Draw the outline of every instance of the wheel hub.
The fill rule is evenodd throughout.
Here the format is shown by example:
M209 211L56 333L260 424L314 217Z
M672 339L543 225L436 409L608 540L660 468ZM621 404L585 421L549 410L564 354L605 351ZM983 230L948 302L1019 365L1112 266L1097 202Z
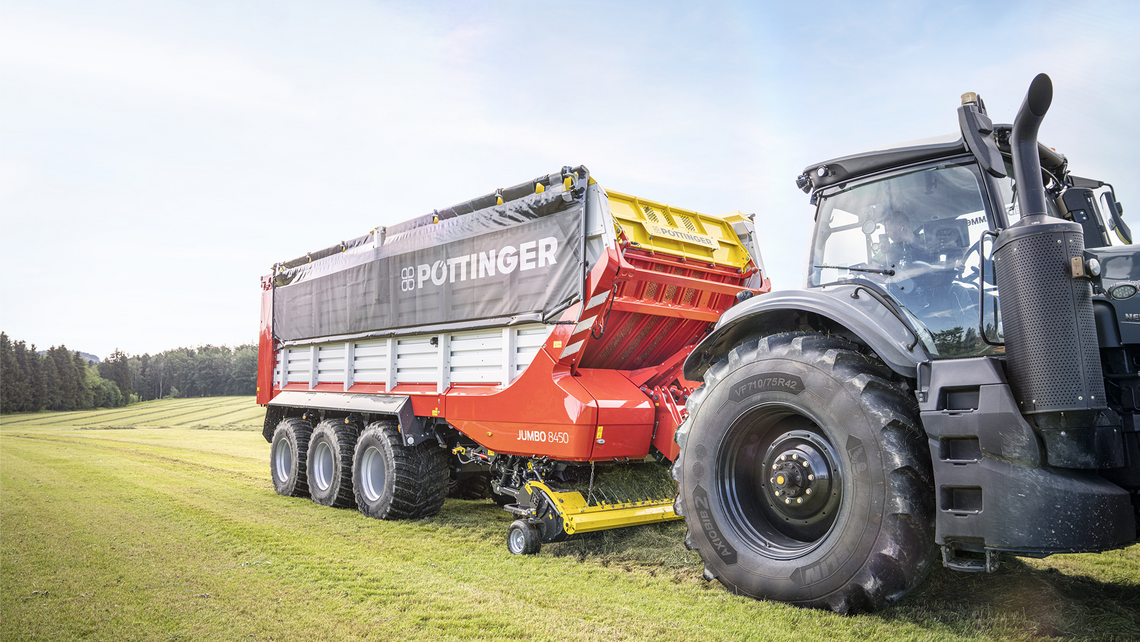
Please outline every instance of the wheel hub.
M275 444L274 450L276 471L279 479L283 481L289 479L292 467L292 457L288 441L282 440Z
M770 480L774 487L776 496L783 495L787 497L798 497L805 489L803 484L807 476L793 463L781 461L774 468L773 476Z
M777 436L769 446L762 462L758 490L776 517L786 525L780 530L797 539L808 538L813 526L832 521L839 502L840 487L831 446L811 431L793 430Z
M763 405L738 418L724 441L720 457L725 468L722 484L730 519L758 554L772 559L794 559L822 544L835 523L842 505L842 480L839 455L825 433L812 418L779 404Z
M313 478L316 484L321 491L328 490L332 483L334 460L331 449L326 442L321 441L317 446L313 463Z

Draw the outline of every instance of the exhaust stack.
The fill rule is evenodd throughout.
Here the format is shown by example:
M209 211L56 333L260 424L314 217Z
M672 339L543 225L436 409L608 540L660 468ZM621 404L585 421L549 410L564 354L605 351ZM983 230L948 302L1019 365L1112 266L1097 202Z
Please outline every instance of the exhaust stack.
M1053 93L1051 80L1046 74L1042 73L1036 76L1032 82L1015 119L1012 131L1011 144L1015 176L1022 217L1047 215L1047 211L1037 139L1040 125L1051 104Z
M1112 428L1106 425L1107 405L1092 304L1091 283L1072 267L1083 263L1083 228L1076 223L1048 216L1036 133L1052 99L1052 83L1044 73L1034 79L1014 123L1011 144L1022 219L999 233L993 252L1007 356L1007 375L1020 410L1036 427L1043 438L1051 465L1075 468L1097 468L1115 464L1100 442L1111 438Z

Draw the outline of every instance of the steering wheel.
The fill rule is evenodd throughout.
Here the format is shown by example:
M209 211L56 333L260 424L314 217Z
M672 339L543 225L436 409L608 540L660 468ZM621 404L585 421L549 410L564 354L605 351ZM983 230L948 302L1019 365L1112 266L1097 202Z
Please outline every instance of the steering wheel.
M956 276L954 282L960 283L974 287L978 287L978 279L980 275L980 270L975 266L971 268L970 273ZM963 255L961 259L962 266L965 266L968 262L969 257L976 252L979 254L979 263L985 260L981 253L981 249L982 239L980 238L970 246ZM986 271L992 275L992 269Z

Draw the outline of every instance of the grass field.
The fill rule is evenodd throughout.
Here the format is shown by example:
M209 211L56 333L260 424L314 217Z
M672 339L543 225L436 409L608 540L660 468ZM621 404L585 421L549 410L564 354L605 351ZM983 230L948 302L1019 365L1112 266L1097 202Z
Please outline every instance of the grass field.
M1140 639L1140 545L1100 555L1067 555L1038 560L1004 559L999 573L967 576L937 568L918 591L881 614L844 617L738 597L702 579L698 556L682 548L683 523L609 532L598 538L545 546L537 557L514 557L504 547L510 516L492 503L449 500L438 517L410 522L379 522L353 511L323 508L308 500L276 496L268 476L268 446L260 435L261 411L249 397L154 401L116 410L0 416L0 637L4 640L335 640L342 639L745 640Z

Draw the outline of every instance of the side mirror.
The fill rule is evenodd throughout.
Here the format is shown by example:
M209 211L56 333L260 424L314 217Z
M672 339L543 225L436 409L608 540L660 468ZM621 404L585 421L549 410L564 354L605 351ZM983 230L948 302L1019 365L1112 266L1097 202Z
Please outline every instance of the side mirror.
M1116 201L1114 193L1110 185L1110 190L1102 194L1110 217L1110 226L1116 233L1119 239L1126 245L1131 245L1133 241L1131 233L1129 228L1122 218L1123 208L1121 204Z

